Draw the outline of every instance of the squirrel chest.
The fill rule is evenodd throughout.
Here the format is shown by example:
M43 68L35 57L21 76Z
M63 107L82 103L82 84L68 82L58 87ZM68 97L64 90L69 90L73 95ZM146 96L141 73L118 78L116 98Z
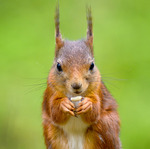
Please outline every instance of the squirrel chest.
M88 124L84 123L81 118L80 116L76 117L70 117L70 118L66 124L61 126L63 130L65 135L66 135L68 142L69 149L83 149L84 147L83 148L84 142L84 136L86 131L88 127Z

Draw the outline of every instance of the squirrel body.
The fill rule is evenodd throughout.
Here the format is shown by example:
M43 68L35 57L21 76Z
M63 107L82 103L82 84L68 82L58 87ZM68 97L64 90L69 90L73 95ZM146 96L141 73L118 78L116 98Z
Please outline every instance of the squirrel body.
M117 111L117 106L116 102L106 88L104 84L101 80L101 76L99 71L95 65L93 53L93 40L91 20L91 12L89 11L89 20L88 26L87 39L83 40L72 41L62 40L61 35L59 31L59 14L57 8L55 20L56 30L56 42L55 57L54 62L49 74L47 82L47 87L44 93L44 98L42 106L42 110L43 126L45 141L47 149L120 149L121 147L119 136L120 126L120 122L119 117ZM73 103L68 99L77 96L82 96L83 100L79 103L77 108L75 108Z

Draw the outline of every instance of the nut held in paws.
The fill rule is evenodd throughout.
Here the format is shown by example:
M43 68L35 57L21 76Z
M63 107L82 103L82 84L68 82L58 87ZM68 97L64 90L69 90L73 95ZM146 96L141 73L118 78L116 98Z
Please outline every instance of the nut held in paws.
M71 100L75 106L75 108L77 108L79 103L80 103L82 98L84 97L80 96L77 96L75 97L71 97Z

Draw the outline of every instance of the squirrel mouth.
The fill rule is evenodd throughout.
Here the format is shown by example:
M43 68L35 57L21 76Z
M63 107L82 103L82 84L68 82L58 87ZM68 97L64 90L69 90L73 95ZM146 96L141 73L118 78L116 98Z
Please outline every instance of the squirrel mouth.
M73 93L79 94L83 91L77 91Z

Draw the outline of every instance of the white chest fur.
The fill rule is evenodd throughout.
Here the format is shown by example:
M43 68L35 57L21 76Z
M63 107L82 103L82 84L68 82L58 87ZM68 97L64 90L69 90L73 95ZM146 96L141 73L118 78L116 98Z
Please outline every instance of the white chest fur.
M68 141L69 149L83 149L84 135L88 126L87 124L83 122L80 116L76 117L71 117L68 122L64 125L62 127L68 138Z

